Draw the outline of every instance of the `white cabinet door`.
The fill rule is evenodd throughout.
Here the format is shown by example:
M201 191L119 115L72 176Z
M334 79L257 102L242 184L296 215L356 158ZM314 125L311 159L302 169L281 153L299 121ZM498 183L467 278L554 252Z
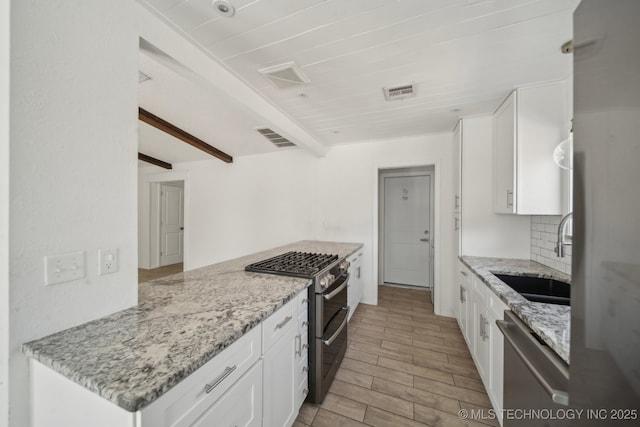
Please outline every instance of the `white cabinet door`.
M461 331L470 350L473 351L473 343L472 339L473 321L472 312L473 308L472 293L472 285L470 273L466 267L459 261L457 263L457 272L456 276L458 281L458 290L459 308L458 312L459 316L458 320Z
M515 156L516 134L516 100L517 92L513 91L504 101L495 113L494 119L494 210L498 213L515 213L516 209L514 196L515 182L515 164L516 160Z
M308 375L309 371L308 360L308 345L309 341L308 326L308 292L304 291L297 297L298 305L298 318L295 355L296 362L294 383L298 385L294 391L295 405L295 411L298 412L309 392L308 385Z
M562 177L561 170L553 161L553 151L557 144L568 137L569 124L566 97L566 83L561 81L516 89L507 97L494 114L494 211L498 213L514 213L526 215L561 215L562 199Z
M453 133L453 160L454 164L453 167L454 177L453 175L454 183L454 207L453 205L454 212L461 212L462 192L462 157L463 153L462 149L463 137L463 120L459 120L457 123Z
M191 427L235 426L236 427L260 427L262 424L262 400L263 396L262 371L262 361L258 361L250 370L227 391L223 394L221 398L198 419Z
M487 389L490 384L490 333L489 320L487 310L483 302L475 294L473 304L474 321L473 338L474 345L473 354L478 371Z
M264 365L264 388L263 427L276 427L291 426L298 412L297 400L295 393L298 387L299 376L297 372L296 348L298 340L297 311L293 310L296 320L287 322L281 327L277 339L267 348L263 357ZM288 312L284 319L289 317ZM266 328L267 321L263 324ZM277 316L278 312L271 316ZM283 320L275 325L281 324ZM287 309L288 304L283 308Z
M348 299L348 304L350 308L348 320L350 320L361 300L363 293L362 266L362 258L363 252L360 250L350 256L348 260L350 264L349 270L350 278L349 276Z

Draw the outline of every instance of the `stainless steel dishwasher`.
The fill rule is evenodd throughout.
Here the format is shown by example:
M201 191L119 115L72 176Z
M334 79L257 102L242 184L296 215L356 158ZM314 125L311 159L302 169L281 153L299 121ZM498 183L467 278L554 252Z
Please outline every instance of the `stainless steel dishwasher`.
M561 426L568 425L568 419L553 419L558 410L567 409L569 373L568 365L561 359L545 344L514 314L510 311L505 311L504 320L495 322L505 337L504 350L504 427L519 426Z

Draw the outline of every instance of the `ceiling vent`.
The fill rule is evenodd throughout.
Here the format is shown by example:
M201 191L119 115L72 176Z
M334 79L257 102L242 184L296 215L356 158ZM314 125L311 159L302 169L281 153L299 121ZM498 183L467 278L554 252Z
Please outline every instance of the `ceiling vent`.
M277 147L280 148L286 147L297 146L296 145L271 129L267 128L260 128L256 130L271 142Z
M310 81L294 61L286 63L270 67L260 69L257 71L267 77L272 84L278 88L285 89L295 87L309 83Z
M414 84L405 84L400 86L387 87L383 88L384 96L387 101L394 100L400 100L410 98L415 96L415 88Z
M139 72L139 83L141 83L151 79L151 77L140 71Z

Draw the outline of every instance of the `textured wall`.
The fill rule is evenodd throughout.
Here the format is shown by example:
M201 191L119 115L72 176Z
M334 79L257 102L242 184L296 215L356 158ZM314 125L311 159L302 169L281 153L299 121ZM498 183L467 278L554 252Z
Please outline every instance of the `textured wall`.
M11 426L28 426L28 364L21 352L21 343L135 305L137 298L136 258L137 140L137 71L138 33L135 25L134 2L127 0L105 2L71 0L62 2L11 1L11 17L10 228L10 398ZM44 287L44 256L86 250L86 275L85 279ZM98 251L102 248L117 248L119 252L119 273L98 277Z

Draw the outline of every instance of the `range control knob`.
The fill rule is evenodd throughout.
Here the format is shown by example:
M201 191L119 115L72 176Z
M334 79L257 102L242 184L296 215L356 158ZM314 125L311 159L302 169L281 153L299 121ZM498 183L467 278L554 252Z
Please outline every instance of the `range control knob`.
M347 272L350 265L349 262L345 261L341 262L339 268L342 274Z
M322 289L327 287L329 283L329 279L328 275L324 275L326 276L321 277L319 282Z

